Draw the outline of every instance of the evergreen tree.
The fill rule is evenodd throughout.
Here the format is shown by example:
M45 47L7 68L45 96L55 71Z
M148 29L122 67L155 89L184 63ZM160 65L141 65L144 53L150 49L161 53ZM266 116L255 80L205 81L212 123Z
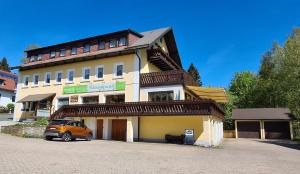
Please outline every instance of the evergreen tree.
M0 63L0 69L6 71L10 72L9 65L6 58L4 57L3 57Z
M195 67L193 63L191 63L188 70L188 73L192 76L193 80L199 84L199 86L202 86L201 76L200 76L199 72L196 67Z

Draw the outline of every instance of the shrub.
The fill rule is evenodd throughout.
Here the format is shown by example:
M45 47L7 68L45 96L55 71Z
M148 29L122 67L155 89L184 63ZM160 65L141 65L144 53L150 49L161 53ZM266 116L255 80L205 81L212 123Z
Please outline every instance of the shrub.
M7 106L6 106L9 111L13 111L15 106L14 105L13 103L8 103Z
M10 111L7 109L8 108L4 106L0 106L0 113L8 113Z
M36 122L33 123L34 126L44 126L48 125L48 119L46 118L38 118Z

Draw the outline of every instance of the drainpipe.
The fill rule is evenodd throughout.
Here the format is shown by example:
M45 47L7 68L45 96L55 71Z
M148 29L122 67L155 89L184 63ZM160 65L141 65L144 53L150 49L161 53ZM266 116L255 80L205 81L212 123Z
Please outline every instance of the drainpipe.
M135 54L138 58L139 64L139 84L138 97L138 101L140 101L140 82L141 68L141 58L138 53L140 51L137 49L135 50ZM140 117L138 117L138 141L140 141Z

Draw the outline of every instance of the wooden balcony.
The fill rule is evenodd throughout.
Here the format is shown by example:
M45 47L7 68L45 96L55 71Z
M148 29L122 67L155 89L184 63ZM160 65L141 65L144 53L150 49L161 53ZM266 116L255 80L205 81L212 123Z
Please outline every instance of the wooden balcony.
M181 70L175 70L173 71L167 71L159 72L147 73L141 74L140 79L140 86L143 87L163 86L166 85L176 85L181 84L179 85L194 86L198 86L198 85L192 78L189 74Z
M160 69L164 71L175 70L181 70L182 68L166 53L161 49L159 48L155 48L157 49L151 49L147 51L148 59L149 62L155 65L160 68Z
M213 115L219 117L223 119L224 113L213 100L194 100L192 101L180 101L158 102L129 102L114 104L88 104L70 105L66 105L62 107L51 115L50 120L55 119L60 119L66 117L102 117L115 116L119 117L134 116L169 116L184 115L188 116L197 115Z

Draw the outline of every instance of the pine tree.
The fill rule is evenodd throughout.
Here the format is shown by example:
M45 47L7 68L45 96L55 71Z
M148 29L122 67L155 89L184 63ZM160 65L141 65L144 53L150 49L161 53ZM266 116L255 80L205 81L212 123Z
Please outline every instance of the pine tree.
M195 67L193 63L191 63L188 70L188 73L192 76L193 80L199 84L199 86L202 86L201 76L200 76L199 72L196 67Z
M3 57L0 64L0 69L6 71L10 72L9 65L6 58L4 57Z

